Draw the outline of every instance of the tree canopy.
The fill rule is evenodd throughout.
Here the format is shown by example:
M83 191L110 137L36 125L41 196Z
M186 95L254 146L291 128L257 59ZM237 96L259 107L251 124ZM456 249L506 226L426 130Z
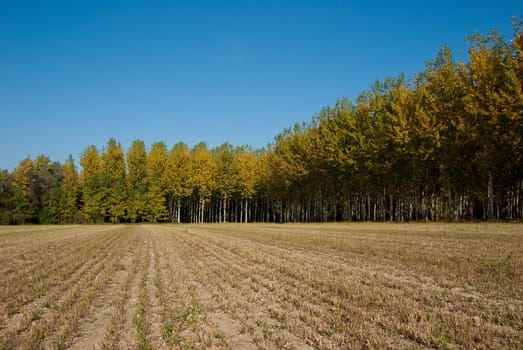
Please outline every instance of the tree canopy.
M375 221L444 220L523 220L523 24L514 20L514 36L507 42L496 30L484 35L476 33L468 37L468 61L456 61L447 45L428 63L425 70L409 78L402 74L376 82L353 100L340 97L333 106L325 107L307 123L297 124L283 131L265 149L255 150L247 146L237 147L226 143L210 149L204 141L191 148L183 143L177 143L169 150L165 142L155 142L149 149L142 140L136 140L126 152L115 139L110 139L102 150L89 145L80 156L80 171L70 156L63 165L44 155L23 159L13 171L0 170L0 223L184 222L249 222L256 221L291 222L371 220Z

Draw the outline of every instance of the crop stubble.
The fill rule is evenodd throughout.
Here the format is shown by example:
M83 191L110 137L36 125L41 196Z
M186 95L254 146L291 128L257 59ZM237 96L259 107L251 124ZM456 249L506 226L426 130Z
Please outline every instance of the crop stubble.
M40 227L0 227L0 349L189 349L193 348L236 349L457 348L523 348L523 226L515 224L347 224L270 225L209 224L201 225L44 226Z

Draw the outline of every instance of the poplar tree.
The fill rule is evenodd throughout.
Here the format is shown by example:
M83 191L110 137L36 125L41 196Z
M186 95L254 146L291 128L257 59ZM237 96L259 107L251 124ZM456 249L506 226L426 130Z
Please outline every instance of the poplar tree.
M14 215L13 220L17 223L23 224L27 222L36 222L37 211L36 202L37 200L34 186L35 180L33 163L30 157L25 157L13 171L12 178L12 186L14 194L13 200L14 202Z
M397 220L438 220L497 219L522 220L523 213L523 24L514 20L514 37L508 43L496 31L485 35L474 34L469 37L468 62L455 61L449 48L445 45L422 73L409 78L402 75L376 82L352 101L343 98L324 108L307 123L296 124L280 133L266 148L256 152L246 147L236 148L226 143L211 150L202 142L191 148L178 142L169 153L164 142L155 142L148 153L144 141L136 140L124 156L122 146L111 138L101 154L94 146L87 147L80 157L81 172L78 176L71 156L63 166L45 156L23 159L11 174L7 171L0 171L0 223L60 223L80 220L76 214L78 209L86 222L159 221L183 222L226 221L276 221Z
M104 151L101 156L104 181L104 191L106 192L104 205L105 209L105 212L113 223L118 223L125 215L127 197L125 184L126 180L126 168L124 152L120 144L112 137L108 142Z
M215 181L215 166L212 155L210 153L205 143L201 142L192 148L191 155L193 175L191 182L194 184L195 193L197 200L197 204L196 217L192 220L200 223L204 221L205 206L210 200L212 192L216 184Z
M182 200L186 199L192 194L193 188L192 179L193 173L190 150L188 148L186 144L181 142L174 145L169 155L163 182L165 183L167 192L169 197L169 211L170 221L180 223L182 214L181 215Z
M437 163L437 168L431 179L436 201L440 194L446 197L447 210L445 214L436 207L431 214L431 219L436 220L444 214L448 221L455 219L455 199L466 191L468 184L473 183L472 177L473 171L467 171L463 165L470 161L472 157L465 125L465 117L463 101L465 94L465 90L462 77L464 73L462 65L455 62L450 49L444 45L435 58L427 64L426 75L426 82L421 90L422 106L425 114L430 115L435 122L432 128L435 142L434 156Z
M162 142L154 142L147 156L147 167L148 189L146 197L147 199L147 214L148 220L153 222L162 221L166 219L168 215L166 204L166 192L167 186L165 174L168 166L168 153L166 145Z
M92 223L94 222L99 223L103 222L105 214L104 204L106 195L105 190L104 176L102 170L102 161L99 152L95 146L91 145L86 148L82 154L80 160L80 164L82 168L80 175L80 183L82 191L82 208L81 210L86 220Z
M229 143L225 143L214 149L212 153L214 158L213 162L215 166L214 170L215 174L214 178L215 186L219 199L220 205L218 211L218 221L224 222L228 221L228 209L230 200L238 189L238 166L239 166L233 146Z
M240 149L236 157L238 185L237 184L242 203L242 216L244 223L249 221L248 209L249 207L249 202L253 199L260 179L260 170L258 157L253 153L244 148Z
M135 140L127 151L126 156L128 173L127 178L127 191L128 195L127 202L127 218L133 222L142 221L146 215L147 209L147 201L146 194L148 189L147 166L147 154L145 144L142 140Z
M11 175L7 169L1 169L0 172L0 224L4 225L9 224L13 222L12 212L13 208L13 203L12 182Z
M63 166L63 178L60 187L60 191L63 199L62 203L63 203L61 214L65 223L73 223L78 212L79 190L79 182L77 170L72 155L70 155Z

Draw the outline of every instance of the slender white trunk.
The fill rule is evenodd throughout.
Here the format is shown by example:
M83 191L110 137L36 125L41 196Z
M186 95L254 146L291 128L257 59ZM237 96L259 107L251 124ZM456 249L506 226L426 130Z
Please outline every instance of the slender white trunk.
M204 198L200 198L200 206L198 222L201 223L203 223L204 211L205 203L203 199Z
M227 222L227 196L225 193L223 203L223 222Z
M240 202L240 223L243 222L243 216L244 210L243 212L244 208L243 210L244 204L243 199L241 199Z
M180 223L181 221L181 202L179 197L177 200L177 222Z
M392 222L394 218L394 214L393 210L394 206L393 205L393 195L391 194L389 194L389 198L390 202L389 205L390 217L390 221Z
M245 208L244 219L245 221L243 222L247 223L248 221L248 200L246 197L245 202Z
M452 195L450 187L450 182L448 185L448 221L451 221L452 219Z

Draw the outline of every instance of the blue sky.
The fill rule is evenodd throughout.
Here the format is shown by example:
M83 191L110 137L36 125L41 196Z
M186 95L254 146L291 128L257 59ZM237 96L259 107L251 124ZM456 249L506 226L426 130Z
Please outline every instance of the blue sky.
M192 146L203 140L212 148L226 141L236 145L264 146L285 128L297 122L308 121L325 106L334 104L337 98L345 96L352 99L378 79L405 73L411 75L424 69L426 62L434 57L444 43L448 44L456 56L467 59L464 37L476 30L484 34L495 27L508 39L512 36L511 17L523 14L521 1L347 1L219 1L106 1L90 0L46 1L0 0L0 168L12 170L24 157L45 154L63 163L70 153L78 164L81 153L90 143L101 149L112 136L127 149L135 138L143 140L150 146L153 141L163 141L170 147L180 140Z

